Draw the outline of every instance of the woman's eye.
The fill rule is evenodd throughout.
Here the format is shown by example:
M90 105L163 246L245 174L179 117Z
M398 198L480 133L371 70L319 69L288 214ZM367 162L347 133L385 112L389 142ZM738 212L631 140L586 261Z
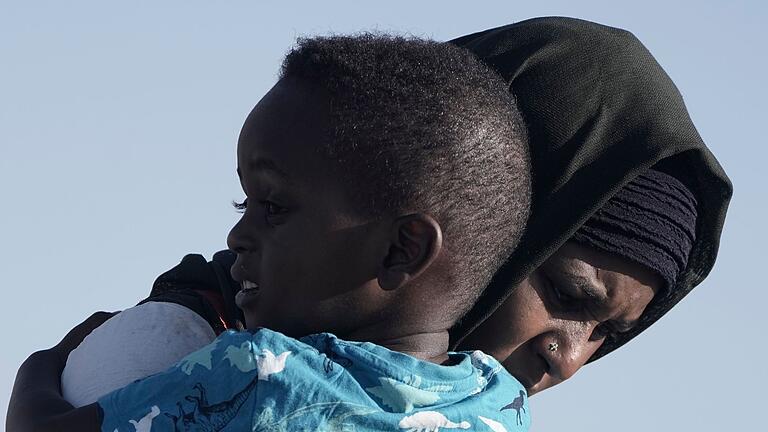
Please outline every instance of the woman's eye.
M549 277L545 276L543 278L548 286L549 291L553 294L552 296L559 308L565 311L571 311L579 308L579 300L572 296L566 293L553 281Z
M605 339L614 340L618 338L620 332L615 329L609 322L603 322L598 325L594 330L592 339L594 340Z
M558 299L560 301L564 303L574 303L576 299L571 296L566 294L561 290L555 286L553 284L553 288Z

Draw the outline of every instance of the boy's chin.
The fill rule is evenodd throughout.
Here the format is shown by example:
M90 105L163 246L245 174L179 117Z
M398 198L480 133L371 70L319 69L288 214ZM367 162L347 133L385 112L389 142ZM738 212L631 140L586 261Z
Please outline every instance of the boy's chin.
M297 337L292 334L291 328L287 327L281 322L276 322L270 318L267 314L257 312L256 304L252 304L245 308L241 308L244 316L246 329L251 331L263 328L267 328L271 330L279 332L291 337Z
M265 327L255 316L249 316L250 314L244 311L245 325L246 329L249 330L257 330L257 329Z
M256 289L242 289L237 292L235 296L235 302L236 306L244 312L244 314L248 314L248 310L254 310L257 306L261 295L260 291L257 287Z
M252 331L264 328L281 333L286 336L298 339L316 332L306 328L300 320L296 321L292 320L290 322L286 322L286 320L273 320L268 317L255 315L244 310L245 323L246 329Z

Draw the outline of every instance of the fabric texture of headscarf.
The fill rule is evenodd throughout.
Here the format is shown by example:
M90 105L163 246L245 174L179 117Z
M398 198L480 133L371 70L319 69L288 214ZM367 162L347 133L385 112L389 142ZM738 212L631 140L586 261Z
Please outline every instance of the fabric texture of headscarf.
M653 271L662 278L665 284L662 294L670 294L675 285L678 275L685 270L690 252L694 243L697 213L695 199L689 190L672 176L652 169L641 174L620 190L579 228L570 240L638 263Z
M549 17L533 19L461 37L450 42L469 49L497 71L509 84L528 126L531 143L534 188L531 218L520 244L470 311L451 331L453 347L497 309L514 287L574 235L579 228L625 185L651 167L675 177L690 191L698 204L695 238L684 270L680 272L668 296L656 296L633 330L603 344L590 360L594 360L624 344L657 320L705 278L714 264L727 208L732 192L732 186L724 171L701 139L688 114L681 95L669 77L637 38L627 31L573 18Z

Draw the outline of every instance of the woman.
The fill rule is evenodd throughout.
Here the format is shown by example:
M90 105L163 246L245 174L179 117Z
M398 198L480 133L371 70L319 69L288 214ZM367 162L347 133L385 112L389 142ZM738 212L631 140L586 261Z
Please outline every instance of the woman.
M690 119L679 91L644 46L629 32L581 20L566 18L539 18L458 38L452 42L470 49L494 67L511 85L529 128L534 178L533 208L524 239L481 298L453 333L459 349L480 349L495 355L533 394L567 379L586 362L594 361L621 346L659 319L707 276L714 263L732 187L718 162L705 146ZM578 274L586 272L592 289L614 291L611 301L598 305L583 300L590 287L578 286ZM664 201L650 203L636 197L641 191ZM632 316L629 323L615 323L612 315Z

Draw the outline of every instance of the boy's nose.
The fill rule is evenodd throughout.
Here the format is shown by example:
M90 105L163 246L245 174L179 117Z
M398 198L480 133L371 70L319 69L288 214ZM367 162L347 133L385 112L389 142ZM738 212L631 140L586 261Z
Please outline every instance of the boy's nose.
M241 254L255 249L255 239L251 234L250 236L244 228L245 223L244 222L245 216L243 216L230 231L227 237L227 245L229 249L237 253Z

